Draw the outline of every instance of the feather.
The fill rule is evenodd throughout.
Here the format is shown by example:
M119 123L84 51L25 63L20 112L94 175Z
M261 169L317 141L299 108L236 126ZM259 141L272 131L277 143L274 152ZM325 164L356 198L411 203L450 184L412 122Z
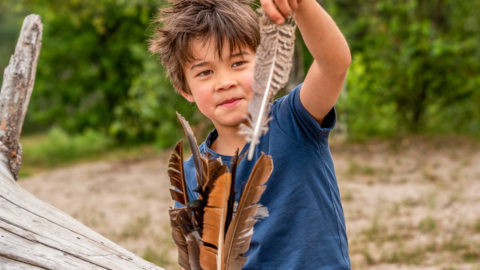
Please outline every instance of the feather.
M186 204L189 200L186 182L184 174L183 165L183 141L179 141L175 147L174 151L171 155L169 161L168 169L168 173L172 186L177 189L170 189L172 199L180 203L181 204L186 206Z
M178 220L178 214L182 209L179 208L175 209L171 209L169 210L171 229L172 227L172 237L174 242L177 246L178 254L178 262L181 266L187 270L190 270L190 265L188 255L188 251L187 242Z
M203 225L202 238L203 244L200 248L200 264L204 270L212 270L219 269L223 264L221 260L223 256L225 231L224 229L227 209L228 199L230 194L231 174L227 172L217 178L213 178L209 179L209 184L212 188L208 195L207 203L204 209Z
M188 122L184 117L177 112L177 116L180 122L187 137L192 154L196 171L197 181L197 188L194 190L199 194L199 198L196 200L187 202L187 206L193 211L192 220L198 232L202 232L203 220L203 208L205 204L204 198L207 194L204 194L204 186L207 181L208 177L208 160L202 156L199 150L193 131Z
M191 149L195 167L197 172L197 177L198 187L202 187L204 183L207 178L207 170L205 170L206 166L206 160L201 155L195 137L191 128L189 124L184 117L177 112L177 116L182 125L185 133L188 139L189 143Z
M242 124L240 133L246 135L246 139L250 144L248 155L248 160L252 160L255 147L259 142L259 138L268 131L269 113L270 111L269 104L277 92L284 87L288 80L290 71L292 64L292 58L294 51L295 32L296 26L291 20L282 25L277 25L270 20L262 10L261 13L260 22L261 42L256 53L253 88L254 92L254 96L249 105L249 109L248 125Z
M248 249L250 244L251 237L253 234L253 227L257 220L257 211L260 205L257 203L266 188L265 184L273 170L273 163L271 157L266 155L262 154L255 165L250 175L239 202L236 214L231 223L226 234L225 242L224 263L224 267L221 269L241 269L246 260L244 256Z
M239 149L237 149L234 156L233 156L230 167L231 177L230 194L228 202L227 214L225 222L225 230L226 232L233 217L233 215L236 195L234 187L235 188L236 171L237 167L241 160L243 156L239 157Z
M185 240L187 245L187 250L188 262L190 269L195 270L202 270L199 259L200 253L200 247L202 244L201 239L199 233L196 228L192 223L192 218L193 212L188 208L181 208L178 214L177 219L183 234L185 236Z
M171 210L172 235L179 250L179 264L186 269L196 270L201 269L223 269L241 269L247 258L243 256L248 249L253 231L253 226L258 218L260 210L264 209L257 203L265 188L265 184L273 169L271 157L262 154L254 167L240 198L237 214L232 218L235 204L235 183L236 169L243 156L238 157L238 149L232 160L230 171L220 158L213 158L208 152L205 157L201 155L192 131L187 121L178 114L180 120L188 137L197 174L197 179L202 178L203 180L197 182L198 187L194 190L200 194L198 200L188 201L188 194L183 173L182 142L178 143L169 161L169 174L172 185L178 189L172 192L172 198L179 201L184 200L186 207Z
M228 168L226 164L223 164L221 158L211 158L211 154L207 152L207 158L208 162L207 169L207 179L209 179L208 183L213 183L213 181L210 181L216 179L225 173L228 172ZM211 189L210 185L208 185L204 184L203 189L203 190L207 190L207 192Z
M192 210L184 207L185 208L170 209L169 211L172 230L172 237L178 248L178 261L180 265L186 269L198 270L201 269L198 261L199 255L199 246L201 241L199 235L198 222L194 216ZM172 199L184 205L189 201L187 188L183 166L183 142L179 141L169 159L168 173L171 185L177 189L170 188Z

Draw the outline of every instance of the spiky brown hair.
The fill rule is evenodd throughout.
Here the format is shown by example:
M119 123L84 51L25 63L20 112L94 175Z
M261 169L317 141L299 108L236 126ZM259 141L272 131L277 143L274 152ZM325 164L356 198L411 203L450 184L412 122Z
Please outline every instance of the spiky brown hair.
M255 52L260 42L260 36L258 22L258 17L250 6L250 0L175 0L171 6L160 10L158 18L153 21L155 25L155 31L150 41L149 51L159 55L162 65L166 68L173 86L179 91L191 93L185 79L183 68L188 63L194 60L191 48L192 39L199 39L206 42L212 37L217 45L217 51L220 57L223 46L227 43L231 51L246 46Z

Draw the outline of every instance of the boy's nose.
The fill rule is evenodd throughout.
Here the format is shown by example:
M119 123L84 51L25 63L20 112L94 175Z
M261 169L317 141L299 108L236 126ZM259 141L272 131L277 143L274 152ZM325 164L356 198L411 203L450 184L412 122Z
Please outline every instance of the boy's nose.
M236 84L235 80L231 79L221 79L217 85L216 85L215 89L216 91L220 91L227 90L235 86Z

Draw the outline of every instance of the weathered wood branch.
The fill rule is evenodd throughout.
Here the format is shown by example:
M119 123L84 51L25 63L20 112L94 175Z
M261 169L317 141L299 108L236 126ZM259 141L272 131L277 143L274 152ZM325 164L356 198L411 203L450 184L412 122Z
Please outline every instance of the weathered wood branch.
M147 269L156 270L163 269L148 262L110 241L54 207L40 200L20 187L14 179L7 167L7 158L0 154L0 261L1 269L23 269L18 267L22 265L27 269L79 269L110 269L114 270L129 269Z
M54 207L42 201L23 189L17 184L16 180L21 161L21 148L18 142L27 108L33 87L41 40L42 26L38 15L30 15L25 19L15 53L12 57L4 75L4 82L0 95L0 252L0 269L105 269L118 270L143 269L158 270L163 269L148 262L110 241Z
M18 176L18 171L21 165L21 147L18 142L21 132L23 123L34 84L38 59L41 47L41 43L43 27L40 20L40 16L36 15L30 15L25 18L16 48L4 73L3 82L0 94L0 142L2 142L4 147L0 147L0 151L4 153L9 159L8 164L16 180Z

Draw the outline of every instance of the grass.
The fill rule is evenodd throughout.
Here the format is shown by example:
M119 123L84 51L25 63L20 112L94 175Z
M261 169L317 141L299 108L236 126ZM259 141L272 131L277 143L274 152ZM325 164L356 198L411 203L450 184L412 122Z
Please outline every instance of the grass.
M474 226L474 230L476 233L480 233L480 216L475 222Z
M138 217L129 222L125 227L121 233L121 238L125 239L128 238L137 238L141 236L141 235L149 225L151 221L151 217L149 215L145 215L145 216Z
M420 221L419 228L420 231L424 233L429 233L434 232L437 227L437 224L435 220L430 216L428 216L426 217Z
M345 191L342 193L341 200L344 202L350 202L354 200L354 196L351 191Z
M136 146L131 147L115 145L112 140L100 133L92 130L88 130L81 134L74 135L70 135L58 128L53 128L48 133L36 135L22 136L20 140L23 150L23 156L22 166L19 173L20 179L42 171L48 170L59 167L66 166L80 162L87 162L103 160L113 160L143 158L155 155L162 151L150 145Z
M383 264L416 266L423 265L429 265L432 255L441 254L460 263L475 264L480 260L480 245L465 235L474 235L480 231L480 218L465 226L456 225L457 230L453 232L446 231L441 222L434 215L428 214L414 224L412 220L398 219L407 214L401 212L399 208L405 208L409 209L419 206L420 200L409 198L402 201L398 201L382 208L377 208L374 214L369 219L369 224L355 238L350 244L350 252L361 256L362 260L355 262L365 265L379 265ZM436 193L431 192L429 197L435 197ZM445 237L437 238L441 232ZM432 198L424 198L428 201ZM423 206L429 208L428 204ZM392 218L397 220L393 222Z
M388 253L382 257L383 261L389 263L400 263L412 265L419 264L422 262L426 255L422 247L409 248L405 247L394 248L390 253Z
M479 270L480 252L480 245L476 242L480 233L480 215L462 225L453 220L448 224L439 213L454 204L471 202L463 184L479 178L465 179L459 178L457 182L448 181L451 174L441 175L435 170L435 166L427 168L420 166L411 172L409 166L397 164L400 169L387 162L383 164L365 158L366 146L357 151L352 151L345 159L346 165L343 173L346 179L358 179L362 181L339 181L343 186L340 191L346 212L350 211L347 222L347 227L359 226L349 235L350 253L352 261L352 269L367 269L371 266L384 264L411 269L415 266L438 266L438 269L461 269L464 264ZM162 152L152 146L128 147L117 147L97 133L91 131L75 136L67 135L58 130L47 134L24 137L21 141L25 150L24 154L25 160L24 166L20 172L34 172L86 161L134 159L156 155ZM132 242L136 239L150 238L155 240L142 247L137 253L147 260L168 269L178 269L175 247L171 239L168 221L159 235L154 234L150 228L160 224L155 224L153 216L141 215L133 218L113 236L127 242ZM432 188L417 194L407 193L401 196L391 196L391 199L379 200L373 205L363 202L360 186L378 185L391 187L394 193L397 186L404 184L415 184L417 182ZM467 156L457 159L461 170L465 166L474 166L476 160ZM143 195L143 200L155 196L157 191ZM403 155L402 149L398 149L395 155ZM101 219L92 219L92 223L101 223ZM389 198L389 193L384 193L379 196ZM416 162L423 163L425 159L417 158ZM383 154L382 150L376 154Z
M156 250L148 246L143 253L142 257L146 260L151 262L157 265L161 265L163 266L172 264L169 254L168 255L169 250L165 248L163 248L159 251Z
M171 229L169 223L165 223L161 225L163 229L162 230L166 234L156 235L149 235L149 237L153 237L155 240L153 246L148 246L143 252L142 257L147 260L166 269L180 269L177 259L177 254L176 247L171 236ZM174 251L172 255L172 250Z
M375 168L374 168L370 166L362 165L354 161L350 161L349 165L348 174L349 175L374 175L376 172Z

